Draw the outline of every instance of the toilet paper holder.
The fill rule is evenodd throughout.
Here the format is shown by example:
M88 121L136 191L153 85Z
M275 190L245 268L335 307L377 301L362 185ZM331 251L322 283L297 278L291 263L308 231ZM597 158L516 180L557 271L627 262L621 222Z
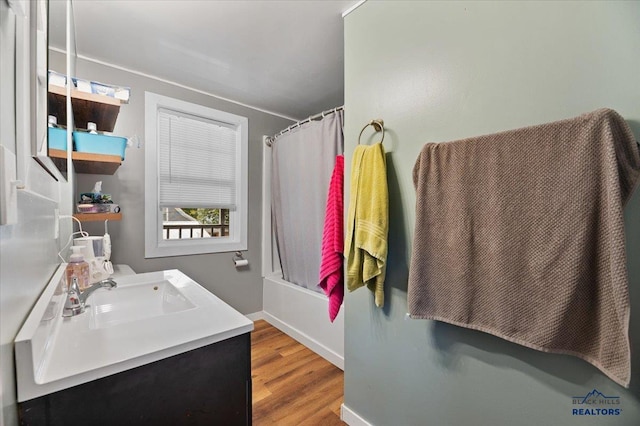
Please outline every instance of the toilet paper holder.
M233 257L234 266L237 268L240 267L249 265L248 264L248 260L244 258L242 252L238 251L236 251Z

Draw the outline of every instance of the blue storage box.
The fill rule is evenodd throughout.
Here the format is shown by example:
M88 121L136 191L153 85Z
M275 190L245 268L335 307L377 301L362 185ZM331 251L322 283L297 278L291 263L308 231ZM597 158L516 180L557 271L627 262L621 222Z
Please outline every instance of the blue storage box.
M48 149L54 149L66 151L67 147L67 134L66 129L59 128L55 127L48 127Z
M125 151L127 139L123 137L110 136L106 135L74 131L73 133L74 149L78 152L112 155L119 155L123 161L125 158Z

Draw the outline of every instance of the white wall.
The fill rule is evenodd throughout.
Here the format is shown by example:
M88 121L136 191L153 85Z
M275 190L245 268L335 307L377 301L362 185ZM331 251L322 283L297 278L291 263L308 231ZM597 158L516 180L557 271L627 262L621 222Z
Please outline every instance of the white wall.
M0 367L2 394L2 414L6 425L17 425L16 398L13 341L18 331L59 263L57 258L58 244L54 236L54 209L58 207L58 202L25 190L18 192L18 224L0 226ZM48 178L46 174L39 177L45 182Z
M2 74L2 127L0 145L6 146L17 155L18 176L25 188L17 191L16 207L17 221L0 227L0 424L10 426L18 424L13 341L28 314L60 262L57 253L61 247L60 240L66 241L71 228L70 218L60 222L60 239L55 236L56 223L55 210L60 208L63 213L71 211L70 199L71 183L55 179L38 163L31 156L31 141L27 139L33 119L28 115L25 121L20 118L21 111L28 110L28 100L17 94L10 96L8 90L15 90L15 85L4 85L6 74ZM16 14L8 8L6 2L2 0L0 4L0 19L3 41L0 46L2 55L2 71L17 66L19 70L22 64L18 58L29 55L14 55L6 51L14 49L14 42L20 53L23 46L6 29L14 28L18 31L28 27L27 19ZM30 2L25 2L28 17ZM4 123L16 123L9 127ZM73 172L68 175L73 180Z
M487 334L434 321L404 320L407 309L407 279L415 215L415 195L411 171L422 146L427 142L448 141L571 117L603 107L613 108L628 120L636 136L640 140L640 2L464 2L368 1L345 18L345 54L346 158L351 158L361 127L373 118L385 120L390 207L389 253L384 310L375 307L366 288L345 295L345 405L374 425L498 426L503 425L640 425L640 257L640 189L626 207L625 218L631 299L632 389L621 388L589 364L574 357L541 353ZM572 396L584 395L595 388L607 395L621 396L621 416L597 417L572 416Z

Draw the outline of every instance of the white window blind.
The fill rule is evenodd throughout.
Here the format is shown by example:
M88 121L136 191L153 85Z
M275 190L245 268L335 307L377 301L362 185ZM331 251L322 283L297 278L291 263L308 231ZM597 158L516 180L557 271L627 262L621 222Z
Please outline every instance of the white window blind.
M237 152L239 141L239 129L235 126L160 108L158 112L159 170L159 207L180 207L236 209L237 165Z

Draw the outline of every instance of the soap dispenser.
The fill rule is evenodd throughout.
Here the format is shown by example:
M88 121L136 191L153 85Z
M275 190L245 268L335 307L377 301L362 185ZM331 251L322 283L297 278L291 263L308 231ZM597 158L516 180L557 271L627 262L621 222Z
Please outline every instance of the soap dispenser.
M84 291L89 287L90 281L90 277L89 264L85 261L82 252L83 246L71 246L72 252L69 262L66 269L66 275L67 287L70 288L73 278L77 278L78 287L80 291Z

